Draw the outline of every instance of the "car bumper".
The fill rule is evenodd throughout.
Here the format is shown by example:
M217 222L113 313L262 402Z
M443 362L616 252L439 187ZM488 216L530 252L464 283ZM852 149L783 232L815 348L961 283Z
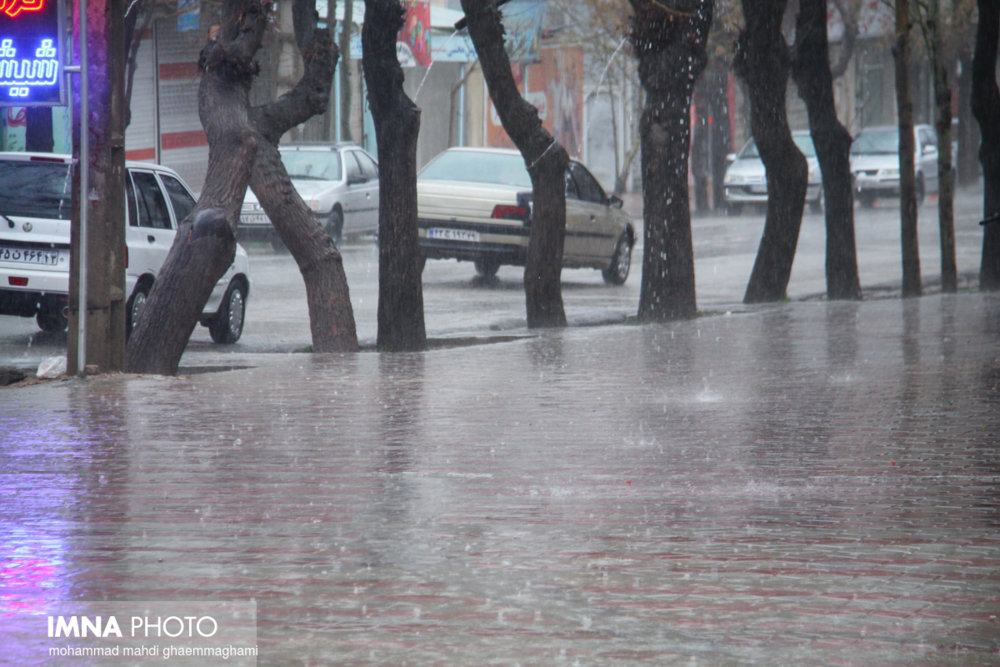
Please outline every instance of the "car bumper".
M767 191L762 186L756 185L724 185L724 197L727 204L765 204L768 199ZM820 200L822 196L822 187L821 183L807 184L806 201L810 203L816 202Z
M854 178L855 191L858 193L869 193L880 196L899 196L900 186L900 181L899 177L892 177L868 175L861 173L857 173Z
M522 224L491 224L421 219L418 222L419 244L424 256L434 259L454 259L471 261L485 257L497 258L503 264L523 265L525 260L530 230Z

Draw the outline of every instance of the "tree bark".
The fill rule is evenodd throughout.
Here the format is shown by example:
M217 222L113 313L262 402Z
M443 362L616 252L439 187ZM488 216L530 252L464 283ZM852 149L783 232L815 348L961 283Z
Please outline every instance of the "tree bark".
M203 49L199 63L203 73L199 88L199 112L209 144L209 160L204 189L193 211L180 225L173 245L150 293L144 313L132 333L127 350L127 368L132 372L166 374L176 374L183 351L215 284L232 262L236 245L236 224L256 153L258 136L248 118L248 91L256 69L252 61L268 24L268 5L260 1L226 0L223 7L223 24L217 38Z
M929 4L927 26L931 44L930 53L933 72L934 114L938 146L938 209L942 292L954 294L957 290L957 276L954 217L954 177L952 147L952 136L951 85L948 71L953 65L953 59L946 53L944 24L941 20L939 2Z
M673 9L649 0L629 0L634 12L631 27L631 39L639 61L639 76L647 95L641 120L644 236L643 270L638 317L647 322L693 317L697 314L693 249L688 184L688 169L691 141L690 108L694 84L707 63L706 45L713 12L713 0L682 3Z
M785 0L764 3L742 0L745 26L738 40L734 63L737 75L745 82L751 106L751 130L765 168L769 188L764 230L744 299L745 303L774 302L785 298L798 240L805 200L808 172L806 160L792 140L785 107L785 98L790 66L789 51L781 32L781 23L786 4Z
M909 0L896 0L895 10L896 30L893 52L895 63L895 81L899 134L900 202L902 261L903 278L902 291L903 298L922 294L917 226L918 218L915 173L915 145L913 111L909 80L910 52L910 34L911 24Z
M396 37L404 22L404 8L398 0L366 0L366 15L362 30L363 56L362 64L375 128L380 163L379 238L379 291L377 347L385 351L423 350L426 344L417 220L416 151L421 112L403 90L404 76L396 55Z
M304 73L297 85L273 103L249 110L251 123L261 135L249 184L296 263L305 283L314 352L348 352L358 350L356 326L341 255L330 236L292 186L277 149L279 140L288 130L325 111L329 100L338 52L328 29L319 29L314 0L294 0L293 19L296 41L304 61Z
M849 156L852 136L837 118L829 56L825 0L800 0L800 10L797 18L796 35L797 45L793 68L793 74L800 96L806 104L812 137L821 171L824 194L827 239L826 250L826 267L827 297L832 300L845 299L860 299L862 295L858 271L855 238L853 188Z
M998 90L996 66L1000 33L1000 0L978 0L979 18L973 62L972 103L973 113L980 127L981 139L979 158L983 169L984 219L1000 214L1000 90ZM986 290L1000 290L1000 222L993 222L984 226L984 235L980 274L980 288Z
M536 109L522 97L516 86L504 45L504 33L499 10L491 0L462 0L461 5L466 17L470 36L475 46L491 98L505 130L520 151L528 168L533 190L533 213L524 276L528 328L565 327L566 319L561 290L561 274L566 214L565 175L568 164L568 154L543 126Z

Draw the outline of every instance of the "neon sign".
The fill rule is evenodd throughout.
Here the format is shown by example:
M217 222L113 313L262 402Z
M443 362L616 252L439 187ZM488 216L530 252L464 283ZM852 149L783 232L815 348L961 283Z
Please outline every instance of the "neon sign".
M64 40L63 3L58 0L0 0L0 106L51 106L64 104L63 48Z

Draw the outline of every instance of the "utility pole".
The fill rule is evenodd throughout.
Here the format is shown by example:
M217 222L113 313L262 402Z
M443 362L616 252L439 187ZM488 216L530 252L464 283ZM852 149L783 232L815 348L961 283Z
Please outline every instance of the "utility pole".
M68 370L79 375L120 371L125 367L125 270L127 261L125 243L126 207L125 201L124 90L125 53L124 34L125 0L76 0L74 17L74 42L80 54L81 85L74 87L74 212L71 236L71 263L68 341Z

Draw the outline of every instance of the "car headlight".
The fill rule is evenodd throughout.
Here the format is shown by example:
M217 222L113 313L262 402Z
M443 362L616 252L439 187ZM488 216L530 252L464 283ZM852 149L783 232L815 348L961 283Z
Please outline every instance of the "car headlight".
M744 179L743 176L737 175L729 175L727 174L724 179L724 185L732 185L742 183Z

